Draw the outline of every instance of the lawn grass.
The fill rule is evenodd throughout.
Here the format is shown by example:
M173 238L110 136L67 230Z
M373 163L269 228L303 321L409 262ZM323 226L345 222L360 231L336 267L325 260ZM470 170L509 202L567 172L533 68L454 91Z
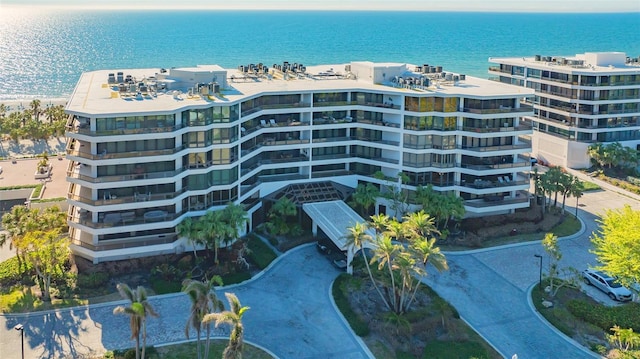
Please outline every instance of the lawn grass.
M483 345L478 342L470 341L457 341L453 342L449 341L439 341L435 340L426 343L422 358L437 359L467 359L471 358L484 359L490 358L489 354ZM455 347L455 351L451 349Z
M14 288L0 291L0 312L5 313L23 313L69 307L86 305L90 302L85 299L70 298L68 299L54 299L50 302L45 302L35 295L32 290L28 287L15 286Z
M589 181L582 181L583 183L583 191L586 192L600 190L601 188L600 186L593 182Z
M254 263L261 269L266 268L271 262L277 258L277 256L274 251L259 238L255 235L247 235L247 244L251 252L248 256L249 256Z
M195 342L185 343L159 347L155 347L158 353L158 358L163 359L191 359L197 357L197 350ZM272 356L258 348L245 343L242 359L272 359ZM210 350L208 358L213 359L218 359L222 357L222 354L229 340L216 339L211 341Z
M547 232L543 232L523 234L519 234L512 236L501 237L484 240L481 244L481 248L488 248L500 245L542 240ZM565 237L577 233L581 228L581 223L575 216L565 211L565 216L564 220L549 231L551 233L559 237ZM467 250L470 248L461 246L450 248L447 245L446 250Z

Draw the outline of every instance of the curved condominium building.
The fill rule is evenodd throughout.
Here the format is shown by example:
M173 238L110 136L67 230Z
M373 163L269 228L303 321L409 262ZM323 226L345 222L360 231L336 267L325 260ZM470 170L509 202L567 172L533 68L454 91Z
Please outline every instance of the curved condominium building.
M273 65L249 64L230 70L214 65L167 69L140 69L86 72L81 77L65 109L69 116L67 136L69 222L73 253L96 262L187 251L189 243L177 234L176 227L184 218L201 216L208 210L220 209L230 202L242 204L250 215L245 232L263 221L263 200L286 195L298 204L344 198L359 183L372 183L384 191L394 185L410 190L431 184L438 191L454 192L463 198L468 216L504 213L529 206L529 144L518 139L533 132L521 117L533 115L533 108L522 101L533 95L533 90L443 71L439 66L360 62L336 65L308 66L288 62ZM380 200L375 211L390 212L384 201ZM402 172L408 180L401 184L397 179Z

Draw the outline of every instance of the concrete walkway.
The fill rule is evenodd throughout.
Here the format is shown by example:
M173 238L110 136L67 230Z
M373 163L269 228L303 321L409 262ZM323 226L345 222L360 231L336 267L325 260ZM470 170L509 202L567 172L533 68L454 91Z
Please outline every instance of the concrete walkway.
M225 302L223 291L229 291L235 293L243 305L251 307L244 317L246 340L266 348L280 358L373 358L367 348L351 330L333 305L330 289L332 282L339 273L311 244L289 251L275 262L270 269L248 283L218 290L218 294ZM5 359L20 359L20 334L11 328L21 322L25 328L25 358L58 358L63 353L76 357L80 354L107 349L130 347L135 345L130 336L128 317L112 315L113 309L119 302L24 315L0 315L0 358ZM160 318L151 318L148 322L148 345L184 341L184 330L190 306L188 298L181 293L152 297L151 304L160 314ZM227 330L217 330L215 334L228 338Z

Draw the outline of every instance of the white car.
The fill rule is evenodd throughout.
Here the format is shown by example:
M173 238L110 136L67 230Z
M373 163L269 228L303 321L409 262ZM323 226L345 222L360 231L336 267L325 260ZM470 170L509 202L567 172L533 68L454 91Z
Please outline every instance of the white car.
M4 173L3 172L3 170L1 166L0 167L0 174Z
M632 295L631 291L617 282L615 278L603 272L597 271L590 269L585 269L582 273L584 282L588 285L592 285L599 289L608 295L611 299L619 301L629 301L632 299Z

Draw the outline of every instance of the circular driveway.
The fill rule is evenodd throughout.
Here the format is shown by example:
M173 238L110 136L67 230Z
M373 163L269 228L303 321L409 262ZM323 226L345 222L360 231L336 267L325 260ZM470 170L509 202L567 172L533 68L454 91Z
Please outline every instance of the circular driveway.
M244 284L223 288L217 291L218 296L225 301L224 291L236 293L242 305L252 307L243 317L245 328L245 339L267 349L280 358L372 358L368 350L351 330L334 308L330 291L332 282L339 273L328 260L317 252L314 245L307 245L291 250L282 256L262 275ZM22 315L0 315L0 351L2 359L20 359L20 334L12 328L19 323L24 324L25 342L25 357L30 358L59 358L63 353L75 357L80 354L107 349L132 347L136 344L130 337L128 316L111 314L114 307L125 302L116 302ZM161 317L148 319L148 345L155 345L186 340L184 330L191 302L185 295L179 293L152 297L149 301ZM214 334L228 339L228 329L214 330Z

